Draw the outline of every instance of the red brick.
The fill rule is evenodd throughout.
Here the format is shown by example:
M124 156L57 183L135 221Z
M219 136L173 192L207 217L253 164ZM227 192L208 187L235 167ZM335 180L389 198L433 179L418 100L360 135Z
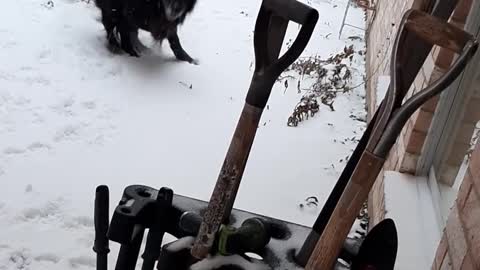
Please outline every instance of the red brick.
M452 269L459 269L467 252L468 245L465 238L465 234L459 215L457 207L453 207L447 221L446 230L448 244L450 257L452 264Z
M468 103L465 113L464 112L463 122L476 124L480 119L480 105L479 107L480 102L480 98L471 98Z
M462 123L456 133L455 137L455 141L458 142L471 145L470 144L470 143L474 134L475 126L475 124L471 123Z
M413 130L413 127L414 119L416 119L416 114L415 112L409 120L408 119L403 129L402 130L401 135L399 138L399 140L403 140L403 144L405 144L408 142L410 135Z
M413 82L414 89L411 88L413 88L412 86L409 90L409 93L406 94L407 98L411 97L413 94L418 92L423 89L426 80L424 77L422 72L419 72Z
M480 253L480 198L476 192L470 192L463 209L460 214L461 221L463 221L464 229L466 240L469 246L469 250L471 254L477 254L472 259L473 264L480 269L480 256L478 256Z
M447 256L449 255L445 256L444 260L441 265L440 270L452 270L452 264L449 256Z
M470 146L470 144L469 143L465 143L455 142L448 155L447 163L451 166L458 167L463 161L468 150Z
M472 5L472 1L474 0L462 0L458 2L456 7L454 11L452 17L451 15L451 20L456 21L454 22L465 23L466 21L466 19L470 11Z
M413 154L406 152L405 152L401 160L397 166L399 172L404 173L415 174L418 160L418 155Z
M449 50L443 48L438 51L437 55L434 56L435 60L435 65L441 69L446 70L450 67L451 64L454 57L455 53Z
M433 264L432 269L433 270L439 270L447 254L448 245L445 233L443 233L439 244L437 248Z
M469 166L470 171L472 175L472 180L475 185L480 188L480 140L479 140L472 154Z
M440 179L440 182L445 184L451 187L454 185L454 181L455 181L458 174L459 168L459 166L454 166L446 164L444 164L441 169L441 171L439 175Z
M475 266L472 259L471 260L471 255L468 255L465 257L460 269L458 270L478 270L477 266L476 268Z
M396 147L393 149L392 150L393 154L391 160L390 166L386 169L390 169L393 170L397 166L400 156L398 152L398 148Z
M424 104L421 108L423 110L427 112L434 113L436 109L439 98L439 95L437 95L433 97L425 103Z
M431 112L426 111L422 109L420 109L417 118L414 125L414 129L421 132L428 133L432 119L433 119L433 113Z
M418 130L413 130L410 134L406 143L406 151L409 153L418 155L421 153L426 137L426 133L417 131Z
M465 25L466 24L462 22L450 21L451 25L452 25L460 29L464 29Z
M422 69L423 75L426 80L427 81L431 82L430 79L430 78L435 66L435 62L432 54L430 53L424 63Z
M458 193L456 201L457 206L460 211L462 211L464 207L466 201L472 189L472 178L470 170L467 169L467 171L460 187Z

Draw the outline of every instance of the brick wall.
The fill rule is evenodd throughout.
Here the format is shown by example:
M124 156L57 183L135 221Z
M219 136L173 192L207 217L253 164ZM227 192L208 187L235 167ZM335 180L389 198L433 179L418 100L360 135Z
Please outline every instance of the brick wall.
M438 247L434 261L432 265L432 270L448 269L457 270L473 270L480 269L480 173L480 140L474 151L468 168L459 190L458 196L454 205L448 218L446 227L443 232L442 238Z
M376 97L376 85L379 75L389 75L389 59L383 61L382 55L389 58L395 35L396 28L404 12L410 8L421 8L428 5L428 1L388 1L382 0L377 5L377 17L373 21L367 35L367 75L370 79L367 83L367 105L370 119L376 109L377 98L383 99L383 97ZM396 143L393 147L385 164L384 170L392 170L404 173L415 174L418 161L434 115L439 96L433 98L416 111L407 122ZM448 69L453 60L454 54L447 50L434 46L424 63L407 94L407 99L436 80ZM372 218L372 225L383 219L384 214L383 195L383 173L380 173L369 197L369 208ZM463 27L473 0L461 0L454 11L450 21L459 27ZM396 25L389 29L387 24ZM385 22L381 20L387 18Z
M376 96L376 86L378 82L378 78L383 75L389 75L389 69L391 53L395 37L399 24L404 12L412 7L415 1L413 0L401 1L379 0L374 2L375 11L367 11L367 22L368 26L366 35L367 39L367 53L366 55L367 75L366 87L368 119L370 119L376 109L377 99L384 99ZM370 221L372 225L376 224L384 218L385 214L383 179L383 169L371 191L368 202L368 206L371 219ZM390 156L384 169L389 169L396 166L398 158L398 150L394 148Z
M369 118L373 115L374 110L377 98L375 94L375 87L378 81L378 77L384 75L389 75L389 68L391 52L398 26L404 12L412 7L414 0L399 1L383 0L378 0L374 2L374 10L367 11L367 22L368 26L366 35L367 39L367 53L366 57L367 67L367 104Z

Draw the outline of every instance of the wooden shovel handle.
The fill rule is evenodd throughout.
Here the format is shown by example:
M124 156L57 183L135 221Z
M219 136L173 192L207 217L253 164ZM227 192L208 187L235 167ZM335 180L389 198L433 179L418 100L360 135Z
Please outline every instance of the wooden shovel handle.
M433 16L418 10L409 11L408 19L405 26L408 30L414 33L427 42L433 45L437 45L444 48L454 51L456 53L461 53L469 40L473 40L473 36L459 28L449 23L443 21Z
M214 189L205 213L196 239L192 248L191 253L195 258L201 259L206 257L210 251L216 236L216 234L225 217L229 218L232 205L236 195L255 136L259 121L261 117L263 110L248 104L245 104L232 139Z
M340 199L311 256L305 269L308 270L320 270L333 269L338 255L347 236L364 202L367 198L370 191L383 165L385 160L365 151L362 156L354 172L350 181L346 187Z

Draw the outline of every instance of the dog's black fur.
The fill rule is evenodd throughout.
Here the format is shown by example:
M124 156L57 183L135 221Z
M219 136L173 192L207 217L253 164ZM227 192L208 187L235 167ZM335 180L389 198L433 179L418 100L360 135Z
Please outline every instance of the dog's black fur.
M138 39L138 29L142 29L151 33L153 38L161 42L166 38L169 41L171 49L178 60L186 61L192 63L197 62L185 52L180 43L177 31L178 26L183 23L187 15L193 11L197 0L95 0L96 6L101 10L102 16L102 20L107 36L107 40L110 48L115 51L122 50L135 57L140 57L140 52L146 48ZM118 40L120 38L120 45Z

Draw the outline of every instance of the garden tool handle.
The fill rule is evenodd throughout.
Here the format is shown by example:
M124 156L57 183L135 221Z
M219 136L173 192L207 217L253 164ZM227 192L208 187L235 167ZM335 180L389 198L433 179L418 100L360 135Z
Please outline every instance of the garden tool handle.
M267 9L287 20L289 20L302 25L308 23L309 15L311 12L315 12L315 10L309 6L295 0L264 0L263 4Z
M271 239L270 225L267 221L260 218L252 218L245 220L239 228L234 228L230 226L225 226L221 229L219 234L218 249L221 255L243 254L248 252L259 253L264 249Z
M421 89L402 104L398 104L397 109L388 116L388 121L376 145L372 148L372 152L379 157L385 158L395 142L403 127L412 114L429 99L440 93L448 87L461 73L476 52L478 47L478 42L474 36L467 32L449 23L442 21L435 17L423 12L416 10L411 10L405 14L406 19L404 26L407 31L415 33L421 39L429 43L452 51L460 55L458 57L446 72L439 78L424 89ZM399 75L397 71L394 74L394 81L398 80ZM398 50L399 44L397 41L394 47ZM400 103L403 98L396 99ZM406 93L405 89L401 92ZM399 86L395 85L396 89Z
M318 14L316 10L294 0L263 0L256 22L254 38L255 60L255 70L242 112L239 119L207 208L204 214L198 233L190 254L197 259L203 259L210 253L216 236L222 224L228 221L255 136L258 125L274 84L280 74L300 56L309 41L318 20ZM298 22L302 23L302 27L293 44L282 57L278 58L283 42L288 24L291 19Z
M246 99L246 103L255 107L262 109L265 107L271 92L272 87L280 74L298 58L305 48L311 37L319 16L316 10L306 5L295 0L264 0L262 5L256 22L254 34L255 62L255 70ZM300 31L292 45L280 58L278 58L289 21L293 21L302 25Z
M376 156L386 158L390 150L393 146L397 138L405 124L414 112L430 99L445 90L460 74L476 52L478 48L478 42L475 40L468 40L463 50L463 51L447 71L447 72L429 86L415 94L404 103L392 116L373 152Z
M393 126L391 119L395 111L401 107L403 108L402 103L410 87L402 79L403 74L408 72L402 64L402 60L409 57L408 46L404 47L410 33L417 37L419 41L438 46L442 48L450 50L460 55L456 62L452 66L449 71L433 84L438 89L443 89L449 85L459 74L463 69L466 63L472 56L478 46L475 38L469 33L449 23L443 21L436 17L418 10L409 10L404 14L393 46L390 70L391 80L389 88L379 109L381 112L379 117L375 123L375 126L368 144L367 149L372 152L382 156L389 151L389 146L383 142L380 150L376 149L380 139L383 135L384 131L388 131L391 134L397 132L397 129L393 130L388 130L387 125ZM427 92L432 93L430 90L421 92L423 93Z
M392 80L385 99L380 108L379 120L376 120L367 148L363 153L328 222L314 249L305 269L309 270L321 267L325 269L332 269L339 253L351 227L381 170L389 152L394 144L409 117L423 104L429 99L443 91L458 77L477 49L478 43L472 36L453 26L440 22L429 15L416 11L409 11L404 15L392 50L391 71ZM402 105L403 100L408 89L400 79L402 68L399 60L408 57L403 46L406 36L409 32L413 32L425 41L451 50L461 54L452 66L442 77L426 88L416 93Z
M107 186L101 185L96 188L96 191L94 205L94 217L95 237L93 249L97 254L96 267L97 270L107 270L108 257L107 257L110 250L109 247L109 240L107 237L107 233L109 226L109 190Z
M453 25L419 10L410 10L408 16L405 26L409 31L414 33L432 45L437 45L446 49L448 49L456 53L461 54L469 41L474 39L472 35Z

